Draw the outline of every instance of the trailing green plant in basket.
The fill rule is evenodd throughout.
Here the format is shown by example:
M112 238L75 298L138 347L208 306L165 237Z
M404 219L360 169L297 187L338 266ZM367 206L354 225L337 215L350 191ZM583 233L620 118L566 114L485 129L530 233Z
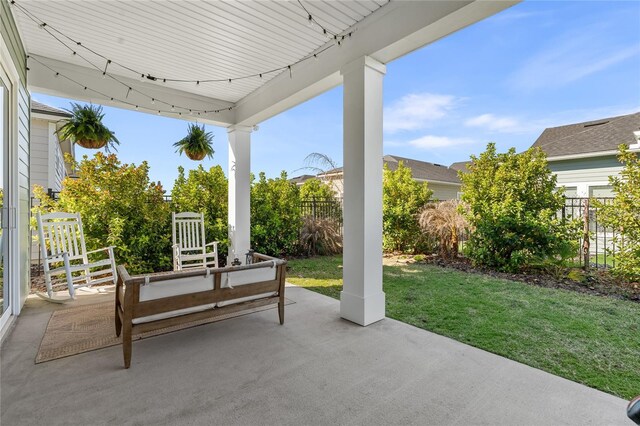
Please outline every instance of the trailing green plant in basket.
M111 149L117 150L114 146L120 143L116 137L114 132L108 129L102 122L104 115L101 106L88 105L84 106L72 102L72 109L67 111L72 115L57 132L58 135L61 140L69 139L73 141L84 148L91 149L99 149L105 147L107 152Z
M209 132L205 132L204 125L200 126L193 124L189 124L187 136L172 145L178 149L175 151L181 154L184 152L190 159L197 161L203 160L205 156L212 158L215 151L214 150L212 144L213 135Z

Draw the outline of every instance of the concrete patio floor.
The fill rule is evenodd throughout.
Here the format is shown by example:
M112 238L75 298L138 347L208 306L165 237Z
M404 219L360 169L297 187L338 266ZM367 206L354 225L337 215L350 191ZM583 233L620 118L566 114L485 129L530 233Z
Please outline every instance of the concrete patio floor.
M460 424L629 425L624 400L389 318L365 328L339 319L339 301L296 287L287 287L287 297L297 303L286 306L285 325L279 326L275 309L134 342L131 369L124 370L120 345L36 365L34 360L52 310L66 307L31 298L1 347L1 425L186 424L294 425L307 424ZM73 303L94 303L107 300L113 295L94 295Z

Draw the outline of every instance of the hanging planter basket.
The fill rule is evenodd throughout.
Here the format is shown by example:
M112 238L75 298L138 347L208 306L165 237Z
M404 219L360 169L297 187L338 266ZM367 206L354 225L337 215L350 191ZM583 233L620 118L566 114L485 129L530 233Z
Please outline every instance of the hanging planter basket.
M102 122L104 115L102 111L102 107L91 105L83 106L78 104L72 103L72 110L67 110L71 115L58 130L57 133L60 140L72 140L80 146L89 149L99 149L105 147L107 152L111 148L115 149L115 145L120 144L114 133L105 126Z
M205 132L204 126L199 126L195 124L189 124L187 135L182 139L173 145L177 148L175 152L186 154L189 159L196 161L200 161L207 157L212 158L214 152L212 144L213 135L209 132Z
M196 153L188 151L185 150L184 152L189 159L196 161L200 161L204 159L206 155L206 153L204 152L196 152Z
M101 141L97 140L85 139L80 139L75 142L80 146L87 149L100 149L106 146L108 141L106 140Z

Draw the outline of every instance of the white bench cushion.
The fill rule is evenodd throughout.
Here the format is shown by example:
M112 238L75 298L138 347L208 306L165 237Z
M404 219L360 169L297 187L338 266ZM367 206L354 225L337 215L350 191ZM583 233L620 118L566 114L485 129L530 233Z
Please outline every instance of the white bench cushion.
M140 287L140 302L159 299L174 296L210 290L213 290L213 274L208 277L200 276L183 278L161 281L151 282ZM188 314L214 308L216 304L207 304L198 306L161 313L138 318L132 320L132 324L139 324Z
M244 285L267 281L271 281L276 279L277 267L264 267L230 272L228 273L224 273L221 278L221 287L236 287ZM278 292L268 292L270 293L265 293L226 301L218 302L216 306L221 307L229 305L271 296L276 295Z

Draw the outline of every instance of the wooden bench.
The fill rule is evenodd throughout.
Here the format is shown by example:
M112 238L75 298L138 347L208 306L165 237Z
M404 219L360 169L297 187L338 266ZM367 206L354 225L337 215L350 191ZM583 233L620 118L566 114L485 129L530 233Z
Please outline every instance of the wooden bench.
M212 269L197 269L148 275L130 276L125 267L121 265L117 268L118 275L115 300L115 327L117 337L122 334L125 369L130 367L132 351L132 335L193 321L205 319L277 303L280 325L284 323L286 261L260 254L254 252L252 264Z

